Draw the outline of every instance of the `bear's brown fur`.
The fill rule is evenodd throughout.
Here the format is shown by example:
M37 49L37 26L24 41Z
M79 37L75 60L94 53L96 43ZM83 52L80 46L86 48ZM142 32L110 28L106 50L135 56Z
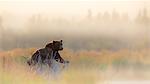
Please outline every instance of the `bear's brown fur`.
M61 63L65 63L64 59L61 57L58 51L63 50L63 45L62 47L63 43L62 45L62 40L58 41L53 41L52 43L48 43L45 47L45 48L40 49L35 52L32 56L30 60L29 60L26 62L30 65L34 65L38 63L38 62L45 63L45 61L48 61L46 60L50 61L52 59L56 60L56 61Z

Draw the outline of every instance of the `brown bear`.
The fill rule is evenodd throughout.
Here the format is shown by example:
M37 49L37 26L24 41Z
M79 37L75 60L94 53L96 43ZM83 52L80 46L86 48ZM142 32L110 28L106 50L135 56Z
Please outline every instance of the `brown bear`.
M58 41L53 41L52 43L48 43L45 47L45 48L40 49L35 52L32 56L30 60L29 60L26 62L30 65L34 65L38 63L49 63L51 59L52 60L53 59L57 61L57 62L64 63L69 63L69 61L64 61L64 60L60 55L58 51L64 50L63 49L63 47L62 40Z

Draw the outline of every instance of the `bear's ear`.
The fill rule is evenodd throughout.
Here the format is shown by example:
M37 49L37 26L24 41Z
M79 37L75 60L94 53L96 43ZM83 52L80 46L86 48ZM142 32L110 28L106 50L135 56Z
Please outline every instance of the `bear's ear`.
M56 41L53 41L53 43L56 43Z
M62 42L63 42L63 40L59 41Z

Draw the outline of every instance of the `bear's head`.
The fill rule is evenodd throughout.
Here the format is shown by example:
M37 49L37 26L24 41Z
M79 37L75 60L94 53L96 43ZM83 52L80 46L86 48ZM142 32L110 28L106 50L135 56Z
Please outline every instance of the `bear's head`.
M50 48L55 51L58 51L63 50L63 45L62 40L58 41L53 41L53 42L46 45L46 48Z
M63 50L63 45L62 40L58 41L53 41L53 50L57 51L62 50Z

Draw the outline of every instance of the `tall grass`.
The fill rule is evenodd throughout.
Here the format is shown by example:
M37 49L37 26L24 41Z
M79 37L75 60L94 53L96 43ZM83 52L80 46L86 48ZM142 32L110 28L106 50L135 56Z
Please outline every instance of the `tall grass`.
M31 56L37 48L32 48L28 49L15 49L13 50L0 52L0 84L95 84L100 83L100 84L104 81L111 80L145 80L149 79L150 75L149 71L150 69L150 58L149 49L136 50L132 50L124 49L116 51L107 50L95 51L88 51L84 50L78 51L73 51L69 49L63 49L65 50L60 52L60 53L63 58L70 61L70 62L69 66L61 71L57 77L53 77L52 75L48 74L47 75L39 74L35 73L35 72L30 70L29 66L26 63L26 58L31 57ZM59 64L63 67L65 65L61 64Z

